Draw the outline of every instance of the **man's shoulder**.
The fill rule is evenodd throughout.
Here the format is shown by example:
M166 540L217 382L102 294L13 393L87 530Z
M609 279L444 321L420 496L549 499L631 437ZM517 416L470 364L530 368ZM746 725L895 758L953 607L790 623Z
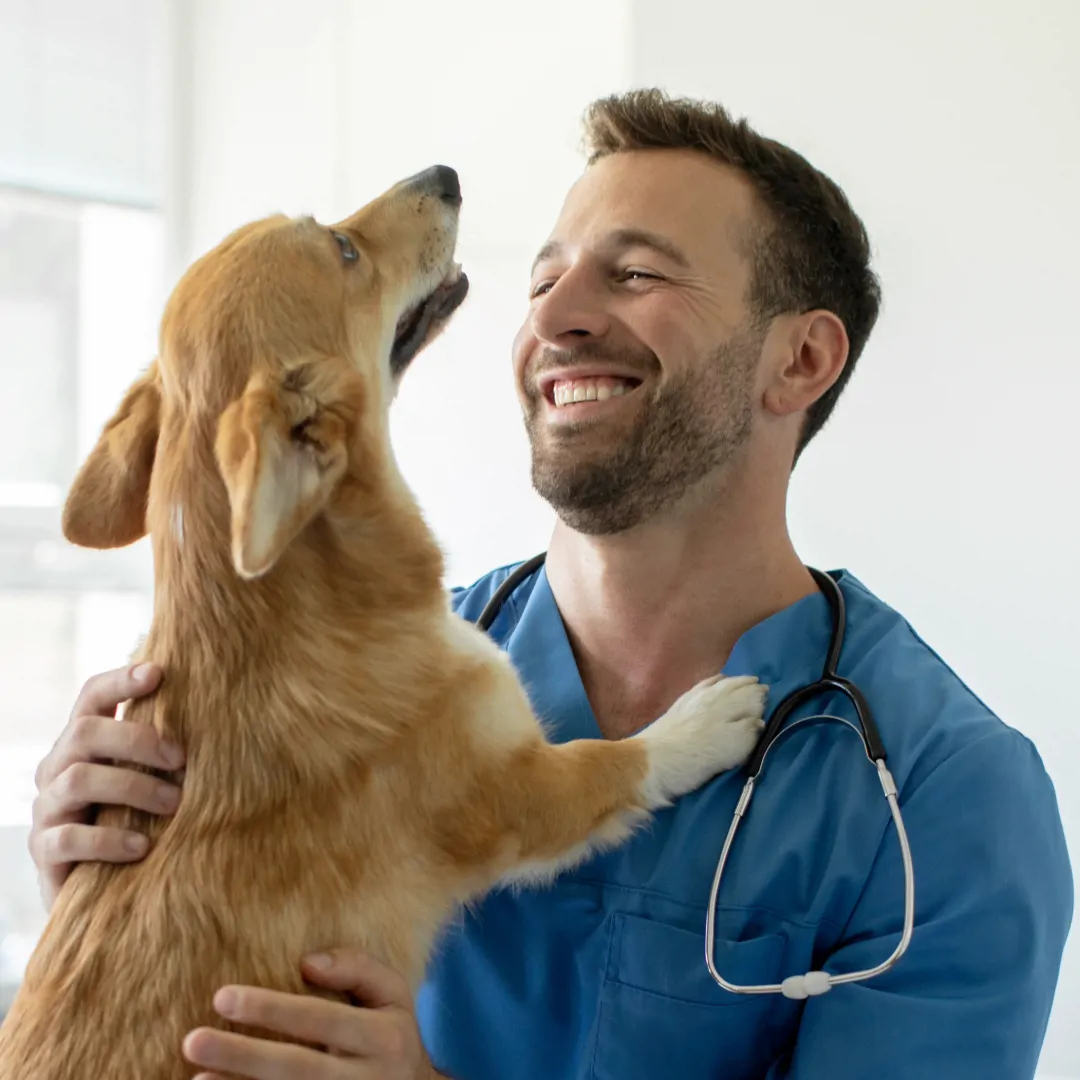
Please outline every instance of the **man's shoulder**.
M453 586L449 593L452 610L467 621L475 622L500 586L517 568L523 564L524 560L518 560L488 571L470 584Z
M1072 918L1073 886L1071 866L1055 787L1035 742L1021 728L1026 718L999 715L907 620L855 579L843 586L853 629L850 654L840 671L860 687L876 717L888 757L888 765L898 783L913 849L937 850L938 860L925 859L919 871L923 896L955 894L963 902L975 888L988 893L978 901L983 910L997 910L1006 895L1015 898L1017 878L1023 877L1032 890L1028 900L1055 934L1065 934ZM970 868L962 886L957 882L954 866L961 863ZM996 858L978 867L975 860L991 849ZM995 897L989 881L1004 882ZM1056 964L1056 944L1050 951Z
M847 663L872 675L875 681L886 684L894 683L896 691L915 690L928 679L950 698L963 698L974 708L992 716L992 711L957 671L923 635L905 614L885 601L854 575L845 571L842 579L847 611L847 629L844 652Z
M852 575L845 574L844 591L848 606L849 632L841 672L858 684L870 703L888 748L896 748L917 774L979 742L983 751L1008 755L1024 744L1028 752L1035 751L1030 739L997 712L907 618Z

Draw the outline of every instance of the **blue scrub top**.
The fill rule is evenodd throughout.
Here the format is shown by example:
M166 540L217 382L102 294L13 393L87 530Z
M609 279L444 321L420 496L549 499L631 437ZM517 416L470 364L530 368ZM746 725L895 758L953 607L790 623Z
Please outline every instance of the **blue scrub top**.
M628 842L561 875L551 887L496 890L454 924L441 941L416 1005L422 1033L436 1067L455 1080L975 1080L1019 1080L1034 1074L1073 910L1072 877L1054 790L1032 743L992 714L899 615L846 572L839 576L849 618L839 672L860 685L874 710L897 786L914 859L917 911L911 947L891 972L805 1002L729 994L712 981L704 962L704 921L715 866L744 778L739 770L722 775L664 810ZM900 852L877 777L852 731L830 723L801 729L772 750L725 873L718 906L716 959L719 971L735 983L769 983L818 967L836 973L872 967L888 956L898 941L904 907ZM553 741L601 737L543 568L516 589L490 631L514 663ZM827 602L816 593L763 621L740 638L724 673L753 674L770 686L770 706L820 674L831 627ZM503 568L452 595L457 612L473 621L511 568ZM829 711L853 719L849 703L836 696L814 700L797 715Z

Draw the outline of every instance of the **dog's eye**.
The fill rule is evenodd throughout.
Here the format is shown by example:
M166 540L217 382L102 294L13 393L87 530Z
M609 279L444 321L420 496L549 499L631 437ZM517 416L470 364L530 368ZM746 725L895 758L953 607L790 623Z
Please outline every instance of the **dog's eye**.
M354 262L358 260L359 254L357 250L349 238L340 232L332 231L331 234L341 249L342 258L347 262Z

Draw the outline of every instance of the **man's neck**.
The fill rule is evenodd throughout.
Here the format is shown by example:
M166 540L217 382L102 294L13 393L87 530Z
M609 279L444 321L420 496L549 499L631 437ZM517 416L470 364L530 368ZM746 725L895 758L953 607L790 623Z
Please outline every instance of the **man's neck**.
M568 632L585 688L602 731L609 737L628 736L663 713L684 691L722 668L739 637L757 623L813 592L816 586L791 544L783 517L783 498L763 501L760 490L750 499L729 490L722 497L698 495L673 511L626 532L612 536L587 536L557 524L546 561L549 581Z

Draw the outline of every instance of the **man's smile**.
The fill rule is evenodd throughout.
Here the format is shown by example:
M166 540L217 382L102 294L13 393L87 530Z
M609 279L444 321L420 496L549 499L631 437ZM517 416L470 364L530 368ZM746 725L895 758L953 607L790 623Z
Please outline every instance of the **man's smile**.
M534 383L544 402L544 415L549 422L579 421L611 414L626 406L627 401L643 383L641 377L611 368L594 368L575 367L571 369L547 371Z

